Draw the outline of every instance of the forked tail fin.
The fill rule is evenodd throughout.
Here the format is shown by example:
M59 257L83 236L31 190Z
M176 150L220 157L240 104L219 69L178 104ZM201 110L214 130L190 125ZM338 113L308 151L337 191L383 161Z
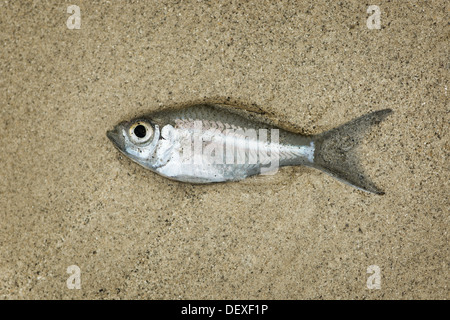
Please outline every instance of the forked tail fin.
M356 153L354 149L362 140L367 129L380 122L389 115L393 111L390 109L384 109L364 115L338 127L315 136L314 143L315 143L314 162L312 166L334 177L339 180L360 190L377 194L385 194L381 191L368 178L364 176L363 171L360 167Z

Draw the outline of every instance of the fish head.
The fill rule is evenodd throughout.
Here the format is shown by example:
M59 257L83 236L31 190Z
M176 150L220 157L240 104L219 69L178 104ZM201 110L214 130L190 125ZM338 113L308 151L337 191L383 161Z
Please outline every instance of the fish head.
M127 122L122 122L116 125L113 130L107 131L107 136L119 151L134 161L146 167L150 167L152 163L152 157L154 153L160 137L160 130L158 125L152 123L150 119L142 118L138 118Z

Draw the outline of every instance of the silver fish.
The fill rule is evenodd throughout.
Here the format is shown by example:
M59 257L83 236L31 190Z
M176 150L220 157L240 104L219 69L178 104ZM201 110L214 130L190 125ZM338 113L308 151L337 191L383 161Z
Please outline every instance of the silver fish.
M107 136L118 150L140 165L170 179L192 183L209 183L241 180L254 175L275 173L279 167L301 165L316 168L360 190L378 194L383 194L364 174L358 163L355 148L361 141L364 133L372 124L379 122L392 112L389 108L362 116L334 129L312 136L304 135L276 126L272 120L261 113L245 110L222 104L196 104L179 108L162 110L116 125L113 130L107 132Z

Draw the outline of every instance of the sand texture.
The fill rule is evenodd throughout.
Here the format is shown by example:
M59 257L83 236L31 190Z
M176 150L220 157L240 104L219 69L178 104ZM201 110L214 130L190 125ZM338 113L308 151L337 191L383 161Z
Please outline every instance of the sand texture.
M449 299L449 99L449 1L398 1L172 1L70 1L1 1L0 11L0 299ZM121 121L169 106L198 101L230 102L260 109L305 134L317 134L373 111L391 107L394 113L367 133L358 152L367 175L387 194L382 196L363 193L316 170L297 167L283 168L274 176L252 178L242 182L207 185L193 185L171 181L146 170L121 155L106 138L106 131ZM77 4L81 10L81 29L67 28L67 6ZM81 290L67 288L67 268L73 264L81 269ZM367 28L368 6L374 4L381 8L381 30ZM381 289L367 288L368 266L380 267Z

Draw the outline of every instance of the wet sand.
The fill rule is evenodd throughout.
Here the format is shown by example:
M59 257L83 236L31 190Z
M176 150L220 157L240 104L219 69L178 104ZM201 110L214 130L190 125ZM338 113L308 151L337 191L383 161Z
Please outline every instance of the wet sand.
M81 29L67 29L69 2L40 3L4 1L0 5L0 89L0 299L9 299L335 299L448 299L449 235L448 101L449 55L448 2L412 1L376 2L381 7L381 30L369 30L366 25L368 4L360 1L298 2L216 2L193 1L122 4L118 2L78 2L81 9ZM259 177L236 183L193 185L170 181L148 171L120 155L107 138L105 132L120 121L167 106L205 100L252 105L307 134L317 134L377 109L392 108L393 114L369 131L360 149L361 163L370 177L387 194L380 196L360 192L316 170L301 168L284 168L275 176ZM75 264L81 271L81 290L67 288L68 267ZM381 289L367 288L367 267L375 265L380 267Z

